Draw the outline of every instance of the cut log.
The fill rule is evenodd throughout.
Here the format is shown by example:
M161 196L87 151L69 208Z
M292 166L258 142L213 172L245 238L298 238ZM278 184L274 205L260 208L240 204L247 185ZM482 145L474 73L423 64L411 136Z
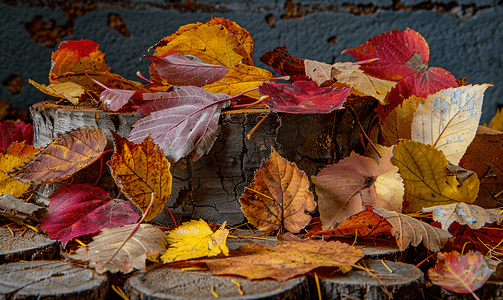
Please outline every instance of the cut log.
M70 265L70 262L58 261L34 261L30 262L17 262L0 265L0 299L59 299L63 300L92 299L107 299L108 291L108 283L106 275L99 275L93 270Z
M269 280L255 281L234 277L214 276L209 272L196 272L165 268L160 267L148 272L139 273L129 278L125 285L125 290L130 300L148 299L152 300L161 299L172 299L181 300L214 299L215 295L211 292L213 287L214 292L218 295L218 299L244 299L248 300L257 299L277 300L284 299L309 299L309 286L305 277L293 279L287 281L281 282ZM233 281L239 282L244 295L240 295L238 287Z
M338 273L330 277L320 276L319 282L321 291L322 299L361 299L384 300L390 299L390 295L394 299L423 299L421 289L423 282L423 272L415 266L399 262L376 260L364 260L363 265L372 270L379 278L366 271L355 269L344 274ZM393 271L391 273L386 266ZM318 295L312 295L313 299Z
M60 255L60 248L59 243L55 240L51 240L48 235L37 233L30 229L21 237L22 231L15 232L13 237L11 232L6 228L0 228L0 264L19 261L23 260L27 261L36 260L46 260L59 259Z
M268 159L271 153L271 147L275 148L280 155L293 162L309 176L314 175L327 166L350 154L353 150L363 152L359 137L360 129L352 114L346 110L336 111L330 114L297 114L271 113L249 140L246 136L266 113L266 109L223 112L220 118L220 133L209 153L193 163L190 157L182 159L171 168L173 179L171 199L167 203L178 222L185 218L196 219L201 218L208 222L220 222L227 221L229 225L238 224L245 220L238 201L245 189L253 180L255 171ZM107 147L112 148L113 142L108 129L116 130L122 137L127 137L134 122L140 118L139 114L123 114L104 112L95 108L57 105L53 102L46 101L33 105L30 109L34 122L36 147L44 146L59 133L85 126L98 126L104 130L108 140ZM352 104L363 126L367 130L372 119L375 99L371 97L358 98ZM165 212L153 220L168 226L173 226L170 215ZM48 194L36 195L47 200Z

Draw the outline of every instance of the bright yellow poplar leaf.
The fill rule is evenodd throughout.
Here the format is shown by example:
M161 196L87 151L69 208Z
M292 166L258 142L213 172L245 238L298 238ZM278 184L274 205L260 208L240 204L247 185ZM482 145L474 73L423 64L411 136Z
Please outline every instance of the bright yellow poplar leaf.
M220 228L214 232L211 229L207 223L200 219L184 223L176 229L171 231L166 238L169 246L165 253L161 256L161 260L165 263L203 257L209 257L216 256L222 253L227 256L229 254L229 250L225 243L230 230L224 228L226 224L225 221Z
M149 221L162 212L164 205L170 197L172 184L172 177L169 170L170 164L161 148L155 144L151 136L147 136L140 144L135 144L119 136L112 131L116 142L116 152L107 163L112 169L112 174L117 184L125 195L138 207L144 212L148 207L151 201L151 194L153 191L156 195L153 205L144 221Z
M39 90L46 94L56 97L64 98L71 102L74 105L78 105L80 99L85 95L85 89L80 85L76 83L72 82L66 82L54 84L47 86L35 82L30 79L29 82L33 85Z
M403 212L406 213L416 212L425 207L448 204L458 202L473 203L477 197L479 188L479 180L475 173L473 174L460 184L457 180L455 175L448 175L445 169L448 164L447 160L442 152L432 147L432 146L409 140L400 140L398 144L393 147L393 155L392 160L393 164L399 168L399 172L403 179L405 188L405 199L403 203Z
M401 104L391 111L385 119L381 119L381 115L379 115L380 119L380 126L383 138L389 146L397 144L399 139L411 139L411 130L412 120L413 116L417 109L419 103L423 102L427 99L413 95L407 99L402 102Z
M233 96L250 89L257 87L264 82L272 78L273 74L267 70L256 67L243 64L236 64L229 69L224 78L211 84L203 86L202 88L213 93L224 93ZM260 96L258 91L255 91L245 94L253 98L259 99Z
M432 145L435 149L442 150L448 161L455 165L459 163L467 148L475 137L481 114L484 91L492 85L488 84L472 85L445 89L427 97L426 101L419 105L413 117L411 139L426 144Z
M23 183L10 177L7 173L22 166L26 162L35 156L39 151L39 149L35 148L31 145L27 145L25 141L21 142L12 143L4 153L0 153L0 195L9 194L15 197L19 197L29 188L30 184L28 183Z

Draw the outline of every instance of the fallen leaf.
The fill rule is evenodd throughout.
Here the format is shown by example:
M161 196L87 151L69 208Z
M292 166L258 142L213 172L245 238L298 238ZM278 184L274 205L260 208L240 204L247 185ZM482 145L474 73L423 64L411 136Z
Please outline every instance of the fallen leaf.
M136 112L151 114L137 121L133 126L128 138L132 142L139 143L150 134L154 140L162 149L173 163L192 153L194 161L208 153L217 137L218 125L221 110L229 105L229 101L214 103L220 100L218 96L227 97L226 95L216 95L198 87L190 86L186 87L182 86L173 91L144 94L144 100L150 100L146 97L157 97L157 100L142 105Z
M141 224L131 237L113 258L111 261L107 262L112 255L121 245L137 224L132 224L114 228L106 228L102 229L99 235L94 237L92 242L85 247L81 247L73 254L68 254L68 258L84 261L89 261L89 268L95 268L99 275L107 271L114 273L121 272L126 273L130 273L133 269L144 270L145 268L146 253L163 253L166 249L166 242L164 234L159 228L149 224Z
M465 255L461 255L457 250L449 253L445 252L441 252L437 253L437 261L435 267L428 270L428 276L433 284L438 285L448 290L458 293L473 293L473 291L481 287L489 278L493 271L490 268L484 257L479 252L469 252Z
M242 47L237 47L239 48L233 50L237 52L237 53L243 56L243 62L249 65L253 66L253 62L251 58L254 52L254 43L253 39L248 31L240 26L236 23L225 18L221 17L216 17L212 16L210 21L206 24L221 24L225 26L229 32L231 34L237 37L238 40Z
M495 130L499 131L503 131L503 111L502 107L498 107L495 116L492 118L488 127Z
M202 87L203 89L213 93L223 93L230 96L234 96L251 89L257 87L265 81L269 80L273 77L272 73L264 69L243 64L236 64L230 68L225 77L218 81L204 86ZM257 91L253 91L244 95L257 99L261 97Z
M6 120L4 123L0 122L0 152L4 152L13 142L20 142L25 141L29 145L33 145L34 134L33 125L25 123L21 120L12 121Z
M382 118L379 114L381 132L386 144L390 146L397 144L399 139L411 139L411 129L413 117L420 102L424 102L426 99L414 96L411 96L396 107L388 114L386 118Z
M101 128L97 127L87 127L60 134L54 139L50 143L28 162L18 169L8 173L11 177L24 183L37 184L42 184L60 181L70 177L78 171L92 163L100 157L104 150L107 142L106 136Z
M5 194L0 196L0 216L7 218L13 221L19 225L23 225L27 224L33 226L38 225L40 219L46 216L48 212L46 208L41 206L36 205L32 203L28 203L9 194Z
M344 243L337 241L326 242L322 240L304 240L300 241L283 241L276 247L252 243L245 243L239 248L237 256L230 256L226 258L207 260L203 261L208 265L210 271L215 275L235 275L242 276L250 280L271 278L278 281L284 281L299 275L304 274L318 267L338 267L344 271L348 271L352 265L359 261L364 255L361 250Z
M405 188L405 197L403 205L403 209L404 213L416 212L425 207L454 203L458 202L473 203L477 197L479 186L479 181L475 173L461 184L456 180L456 176L447 174L445 169L448 165L447 160L442 152L432 147L432 146L409 140L401 140L393 148L393 153L392 162L399 168L399 172L403 179Z
M259 86L259 90L260 94L270 96L263 101L271 110L276 112L297 113L307 114L320 113L329 113L335 110L342 109L351 88L346 88L342 90L335 88L328 87L324 88L319 88L315 82L311 81L297 81L292 84L273 83L265 82Z
M435 148L442 151L446 157L448 161L455 165L457 165L475 136L482 111L483 93L491 85L487 84L481 85L472 85L455 88L450 88L442 90L432 95L428 96L424 103L419 104L412 121L412 140L431 145Z
M433 226L409 216L393 211L389 211L383 208L373 208L374 212L386 219L392 225L391 233L396 238L399 249L403 251L411 245L417 247L422 242L427 249L433 252L438 252L442 247L452 236L448 231Z
M333 78L332 75L332 65L322 62L307 59L303 59L304 63L305 73L307 77L316 82L318 86L321 86L327 82L331 82Z
M289 76L291 82L300 81L304 81L308 79L304 63L304 59L299 59L294 57L289 54L285 46L280 46L271 51L264 52L258 60L271 67L277 72L283 75Z
M126 196L139 208L144 212L150 204L152 191L156 194L155 201L145 219L146 223L162 212L165 204L170 197L172 185L172 177L169 170L170 164L166 158L163 151L159 146L155 144L152 138L148 136L139 144L135 144L120 136L112 131L116 144L116 152L107 163L112 168L112 175L117 185Z
M51 238L59 240L64 248L69 241L76 237L97 232L105 227L112 228L134 223L139 219L139 214L133 210L129 202L121 199L110 199L108 193L100 187L89 184L74 184L62 187L49 197L50 203L48 208L50 212L48 216L41 220L40 228L50 234Z
M135 90L110 89L107 86L105 89L100 95L100 100L102 101L104 108L110 111L118 111L124 107L128 103L131 98L136 92Z
M329 166L317 175L312 177L318 199L320 217L324 230L334 228L343 221L355 214L360 212L365 209L364 205L370 205L374 207L382 207L400 212L403 199L403 187L400 177L390 173L397 173L397 168L390 163L391 150L388 150L378 164L374 159L361 156L353 152L350 156L341 160L336 164Z
M9 194L15 197L20 197L26 191L27 191L30 185L29 183L24 183L12 178L8 174L8 172L20 167L36 155L40 151L37 149L23 141L21 142L12 143L4 153L0 153L0 195Z
M455 238L446 243L444 247L444 251L456 251L465 253L470 250L479 252L486 256L499 257L497 258L503 257L503 248L500 241L503 239L503 231L501 225L487 224L479 229L473 229L466 225L461 225L454 221L449 227L449 232Z
M466 225L473 229L479 229L487 223L500 223L502 218L501 209L487 209L474 205L464 203L456 203L444 205L425 208L422 209L423 212L431 212L435 221L442 223L442 229L448 230L450 226L453 222L457 222L462 225Z
M282 157L272 148L271 155L266 163L262 164L261 168L256 171L253 182L250 186L245 188L245 191L239 200L242 206L242 210L248 221L260 230L269 231L280 230L281 233L285 230L295 233L297 233L302 229L310 222L311 216L309 213L313 212L316 207L313 194L308 190L309 186L309 181L307 176L304 171L299 170L295 164L288 161Z
M169 245L165 253L161 256L161 260L166 263L203 257L209 257L216 256L222 253L227 256L229 252L229 250L226 245L226 240L230 230L225 229L225 223L217 230L213 232L207 223L201 219L197 221L193 220L184 223L172 231L165 237Z
M39 84L29 78L29 82L39 90L44 93L51 96L58 97L69 100L73 105L78 105L81 100L85 97L87 97L85 89L80 85L74 82L52 83L48 86L42 85L44 84Z

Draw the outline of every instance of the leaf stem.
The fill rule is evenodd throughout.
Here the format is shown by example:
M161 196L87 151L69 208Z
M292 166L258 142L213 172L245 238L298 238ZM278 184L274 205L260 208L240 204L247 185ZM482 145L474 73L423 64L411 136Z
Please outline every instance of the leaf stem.
M353 115L363 134L374 150L377 154L380 159L382 157L373 143L366 133L355 111L351 105L348 105L348 107Z
M265 96L261 96L258 100L252 103L246 104L236 105L230 107L233 109L238 109L245 108L256 105L260 103L264 100L270 96L266 95Z
M164 204L170 215L174 223L176 229L177 227L178 229L177 223L170 209L169 208L166 204Z
M253 135L254 132L258 129L259 125L263 123L267 117L271 114L272 111L269 111L254 127L247 135L247 137L250 141L252 135Z
M98 185L101 180L103 176L104 162L104 155L111 152L115 152L114 151L113 149L111 149L104 151L100 156L100 168L99 175L94 184L94 186L98 186Z

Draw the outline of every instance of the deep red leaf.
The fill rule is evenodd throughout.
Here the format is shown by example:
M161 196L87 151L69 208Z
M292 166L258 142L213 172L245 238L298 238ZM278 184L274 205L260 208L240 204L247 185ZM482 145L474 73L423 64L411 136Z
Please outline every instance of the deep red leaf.
M283 75L291 76L290 77L289 81L294 82L300 80L308 80L305 70L304 59L295 58L288 53L286 47L282 46L283 47L278 47L271 51L268 51L261 55L260 59L258 60L271 67L277 72Z
M14 121L6 121L3 123L0 122L0 151L3 152L8 148L11 143L16 142L26 141L26 144L33 145L33 140L34 136L33 125L27 124L20 120Z

